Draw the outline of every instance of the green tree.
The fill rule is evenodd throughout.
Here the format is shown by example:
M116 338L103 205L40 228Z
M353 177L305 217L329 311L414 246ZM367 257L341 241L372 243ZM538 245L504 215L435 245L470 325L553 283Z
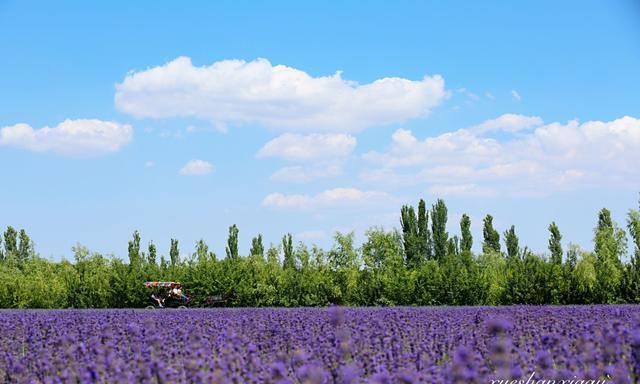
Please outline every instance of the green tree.
M228 257L218 261L203 239L195 243L195 250L187 260L179 261L178 241L171 238L170 265L163 255L158 266L156 245L150 240L147 250L141 250L140 234L136 230L128 243L128 262L117 257L105 257L79 245L73 248L73 261L52 262L39 257L25 231L9 227L2 237L2 254L9 258L0 263L0 308L60 308L140 307L147 304L148 294L141 283L152 278L182 281L195 298L234 291L238 294L232 305L247 306L313 306L334 303L350 305L406 305L547 304L640 303L640 211L632 209L627 216L626 227L633 242L630 260L626 259L627 245L626 233L612 220L609 210L600 210L594 234L594 252L586 252L570 243L564 259L560 232L555 222L549 225L549 259L521 247L513 225L504 234L507 258L500 253L500 236L494 228L491 215L485 217L483 231L483 254L476 257L471 253L472 243L469 217L464 214L460 222L461 237L448 235L444 230L446 223L446 207L438 201L428 213L421 199L416 215L412 207L405 205L401 211L402 231L371 227L362 246L355 245L353 233L336 233L333 246L327 252L316 246L309 248L301 241L294 249L291 233L283 236L281 260L279 250L272 244L265 253L261 234L252 239L250 256L239 257L237 227L232 225L226 249ZM437 259L424 249L439 242L446 237L445 256Z
M504 296L504 291L507 285L506 260L491 248L488 252L483 252L483 254L478 257L478 265L480 277L483 283L483 289L485 297L484 305L498 305L502 303L502 299Z
M622 276L622 267L621 258L626 252L626 236L623 230L618 227L613 221L609 210L604 208L599 212L598 219L598 224L595 230L594 245L596 278L597 278L597 293L600 301L604 303L615 303L618 297Z
M457 235L454 235L454 236L448 239L447 248L447 255L456 256L460 255L459 244L459 239Z
M424 200L420 198L418 208L417 226L418 248L419 257L417 259L419 265L425 260L433 259L433 254L431 234L428 225L429 214L426 209L426 204Z
M4 251L5 258L17 257L18 248L17 241L17 232L12 226L8 226L4 233L4 245L5 253Z
M562 263L562 259L563 251L561 243L562 237L559 229L555 222L553 222L549 225L548 229L550 233L550 237L548 243L548 248L550 252L551 256L551 263L555 265L559 265Z
M205 241L201 239L196 242L196 259L199 264L203 264L206 263L209 257L209 248Z
M250 255L256 256L260 256L262 259L264 256L264 249L262 236L263 235L259 234L257 236L252 239L252 245L250 251Z
M166 279L168 275L169 265L164 255L161 255L160 260L159 272L162 280Z
M405 258L405 263L409 268L413 268L419 265L419 259L420 249L419 245L417 219L414 208L412 206L404 205L401 209L401 226L403 235L403 239Z
M267 262L270 263L280 264L278 258L279 260L279 253L277 248L272 244L270 244L270 246L267 251Z
M504 236L507 253L508 258L518 258L520 253L519 242L518 236L515 231L515 227L513 224L508 230L504 232Z
M156 280L161 278L161 271L160 267L157 263L157 250L156 246L153 241L149 241L147 251L146 259L144 263L144 275L145 280Z
M470 229L471 225L470 218L467 214L463 214L460 223L461 233L462 239L461 237L460 248L462 252L471 252L472 247L473 243L473 239L472 234Z
M576 291L577 304L588 304L597 303L599 300L596 291L598 288L598 274L596 265L597 263L596 258L592 252L581 252L580 257L576 265L575 272L575 277L577 282Z
M311 254L309 250L305 244L301 241L297 245L295 252L295 257L296 263L301 267L299 268L305 272L310 268L311 258Z
M448 234L446 230L447 218L447 207L442 199L438 199L432 207L431 214L431 221L433 241L434 256L436 260L441 260L447 253Z
M358 263L358 251L354 244L354 231L346 234L336 232L334 236L335 243L330 252L328 259L330 268L333 272L334 282L334 290L330 301L337 304L350 304L357 287Z
M292 235L289 233L284 236L282 240L283 258L283 269L295 269L295 258L292 239Z
M21 229L19 233L19 242L17 254L17 260L20 266L25 264L27 260L31 257L33 250L33 244L31 240L24 229Z
M550 235L548 243L548 248L550 252L549 279L550 298L550 303L557 304L568 302L570 294L568 291L569 287L573 285L572 276L567 274L567 268L562 266L562 261L563 251L561 243L562 237L559 229L555 222L552 222L548 228Z
M362 254L365 267L375 270L380 269L389 264L391 260L395 260L392 264L400 260L400 267L402 264L402 239L400 234L396 231L387 232L382 227L374 227L368 229L365 234L367 240L362 246Z
M227 242L226 253L226 257L231 260L237 260L239 256L238 253L238 235L239 231L236 225L234 224L229 227L229 233Z
M484 241L482 247L484 254L491 252L500 253L500 236L498 232L494 229L493 224L493 218L491 215L487 214L483 221L483 235Z
M624 297L627 302L634 303L640 303L640 211L631 209L628 213L627 218L627 229L633 241L634 247L634 251L631 257L630 263L625 267L624 280Z
M579 246L575 244L569 243L567 249L566 261L562 266L562 275L564 284L561 284L562 290L562 304L577 304L581 302L578 296L578 283L576 275L576 268L578 263L578 259L582 252Z
M140 243L140 235L138 231L134 231L132 240L129 241L128 245L128 249L129 265L131 269L138 268L141 266Z
M329 254L329 262L332 268L335 270L357 267L358 252L354 244L354 232L350 232L345 234L337 231L334 236L335 244Z
M177 239L172 238L171 241L169 256L170 256L170 263L171 267L176 267L180 262L179 243Z
M634 246L633 260L640 260L640 210L635 210L631 209L628 213L627 218L627 225L628 231L631 236L633 240Z
M145 278L142 264L143 256L140 251L140 243L141 239L139 233L136 229L133 234L132 239L128 243L128 254L129 262L128 271L122 279L127 283L123 284L127 287L126 295L126 299L127 306L134 307L139 307L145 305L146 294L143 282Z
M533 254L532 252L526 251L523 255L524 274L521 278L521 280L526 282L524 293L524 299L523 303L532 304L544 304L551 303L550 276L547 265L543 257Z
M113 272L109 265L109 261L101 255L96 253L91 253L89 249L79 244L71 248L74 254L76 274L75 279L70 282L69 289L69 304L74 307L79 308L104 308L112 305L111 295L113 287L110 282L113 277ZM131 306L139 304L132 298L137 294L129 290L126 286L128 283L126 276L123 280L124 287L119 293L123 294L118 297L121 306ZM138 288L142 286L142 282L138 282ZM132 287L136 292L136 286ZM129 272L125 270L125 275ZM132 281L133 284L137 283Z
M389 305L402 304L407 302L406 298L412 296L411 288L407 286L406 271L403 264L403 252L402 237L398 231L386 231L380 227L373 227L366 231L366 240L362 247L362 255L364 267L359 284L361 289L364 293L360 303L364 305Z
M156 245L152 242L154 241L150 241L148 245L148 261L147 259L148 264L153 265L157 265L157 250Z

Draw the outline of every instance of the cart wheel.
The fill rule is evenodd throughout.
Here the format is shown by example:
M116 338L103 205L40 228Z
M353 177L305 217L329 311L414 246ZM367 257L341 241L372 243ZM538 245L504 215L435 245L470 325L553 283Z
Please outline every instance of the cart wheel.
M177 309L187 309L187 307L182 305L177 307L179 308Z
M144 308L146 309L155 309L155 307L151 305L150 305L146 307Z

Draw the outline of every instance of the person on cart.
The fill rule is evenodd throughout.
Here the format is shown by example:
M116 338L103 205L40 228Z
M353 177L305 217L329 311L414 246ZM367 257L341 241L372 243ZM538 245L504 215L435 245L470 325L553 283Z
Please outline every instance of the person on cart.
M183 302L187 302L188 298L187 296L183 294L181 284L176 284L170 292L173 297L182 301Z
M151 296L152 299L156 302L160 308L164 307L163 302L164 300L160 297L158 296L154 293L152 293Z

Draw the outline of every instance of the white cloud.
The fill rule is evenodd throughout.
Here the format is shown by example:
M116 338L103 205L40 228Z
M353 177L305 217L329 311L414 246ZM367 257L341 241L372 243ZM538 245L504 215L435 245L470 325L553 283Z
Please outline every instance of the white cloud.
M286 195L281 193L273 193L266 196L263 200L263 205L281 208L306 208L329 207L348 206L368 204L390 198L386 193L374 191L364 191L354 188L336 188L334 189L326 190L315 195L297 194Z
M429 192L433 195L438 196L467 197L493 197L496 195L496 191L488 187L484 187L474 184L458 184L456 185L435 185L429 188Z
M167 64L128 74L122 82L116 85L115 103L118 110L139 117L161 118L178 116L203 118L221 126L232 124L256 123L276 129L354 132L373 126L386 125L424 116L443 101L447 95L442 76L425 76L420 81L394 77L379 79L365 85L343 79L340 71L330 76L314 77L301 70L281 65L272 65L267 59L258 59L253 61L231 60L220 61L208 66L195 67L189 57L180 57Z
M539 117L535 116L528 116L516 114L511 114L504 114L495 119L488 120L474 127L470 128L470 130L477 134L488 132L499 131L509 132L511 133L530 129L543 124L543 120Z
M115 152L131 141L133 134L132 126L115 122L92 119L80 119L74 120L68 119L53 127L46 126L42 128L36 129L27 124L18 124L0 128L0 145L11 146L36 152L52 152L66 155L79 156L92 156Z
M480 98L478 95L472 92L465 88L460 88L456 90L458 91L456 92L466 95L469 100L469 101L474 102L479 100Z
M275 181L291 182L296 183L306 183L314 180L320 178L332 177L341 175L343 171L342 165L338 163L330 163L325 165L303 166L297 165L284 167L279 169L271 175L271 179Z
M374 167L363 172L361 176L365 181L390 184L423 184L429 186L429 191L437 195L478 196L515 195L519 196L542 195L557 191L594 186L625 187L636 188L634 181L640 179L640 168L636 167L640 159L640 119L626 116L612 121L590 121L581 124L573 120L566 124L554 123L543 125L540 119L521 116L515 119L512 114L510 118L498 118L468 129L464 129L418 140L411 131L400 129L393 134L391 146L386 152L369 152L362 157ZM508 132L513 132L534 127L535 129L499 140L483 137L483 133L498 129ZM499 120L503 122L509 121L514 124L498 124Z
M210 174L214 170L213 164L203 160L191 160L184 166L179 170L179 175L191 175L193 176Z
M305 135L288 133L279 136L266 143L257 154L258 157L277 157L292 161L308 161L340 159L346 157L351 154L356 145L356 138L350 135L344 134L311 134Z
M258 152L256 156L260 158L271 157L277 157L288 161L304 163L285 167L279 169L271 175L271 180L298 183L304 183L320 178L342 175L344 162L353 151L357 142L355 137L347 134L309 134L305 135L288 133L279 136L266 143Z
M519 93L515 90L511 90L512 97L517 101L519 102L522 99Z

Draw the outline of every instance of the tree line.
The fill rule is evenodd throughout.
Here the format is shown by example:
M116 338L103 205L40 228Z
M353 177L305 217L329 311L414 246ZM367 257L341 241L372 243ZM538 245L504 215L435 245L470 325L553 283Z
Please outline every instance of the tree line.
M538 254L521 245L514 225L501 234L494 228L492 215L484 217L480 254L474 254L470 217L464 214L459 222L460 233L451 235L447 231L447 205L439 199L428 209L422 198L416 207L407 204L400 209L400 228L391 230L375 226L366 231L364 243L356 246L353 233L336 233L330 250L295 241L290 233L283 236L281 243L265 246L261 234L253 237L249 255L240 255L238 249L239 228L235 225L230 226L224 257L219 258L202 239L196 242L194 253L182 260L179 241L171 238L168 256L160 255L153 240L143 244L139 231L134 232L128 244L128 260L92 252L81 244L73 247L73 260L51 261L38 256L26 231L7 227L0 241L0 308L80 308L143 307L149 303L149 291L142 285L145 280L179 280L196 302L210 295L235 293L230 306L321 306L336 304L363 306L410 305L477 305L640 303L640 210L630 209L625 220L626 230L615 222L606 207L599 211L593 237L593 251L587 251L572 243L564 250L560 229L554 222L549 225L548 253Z

